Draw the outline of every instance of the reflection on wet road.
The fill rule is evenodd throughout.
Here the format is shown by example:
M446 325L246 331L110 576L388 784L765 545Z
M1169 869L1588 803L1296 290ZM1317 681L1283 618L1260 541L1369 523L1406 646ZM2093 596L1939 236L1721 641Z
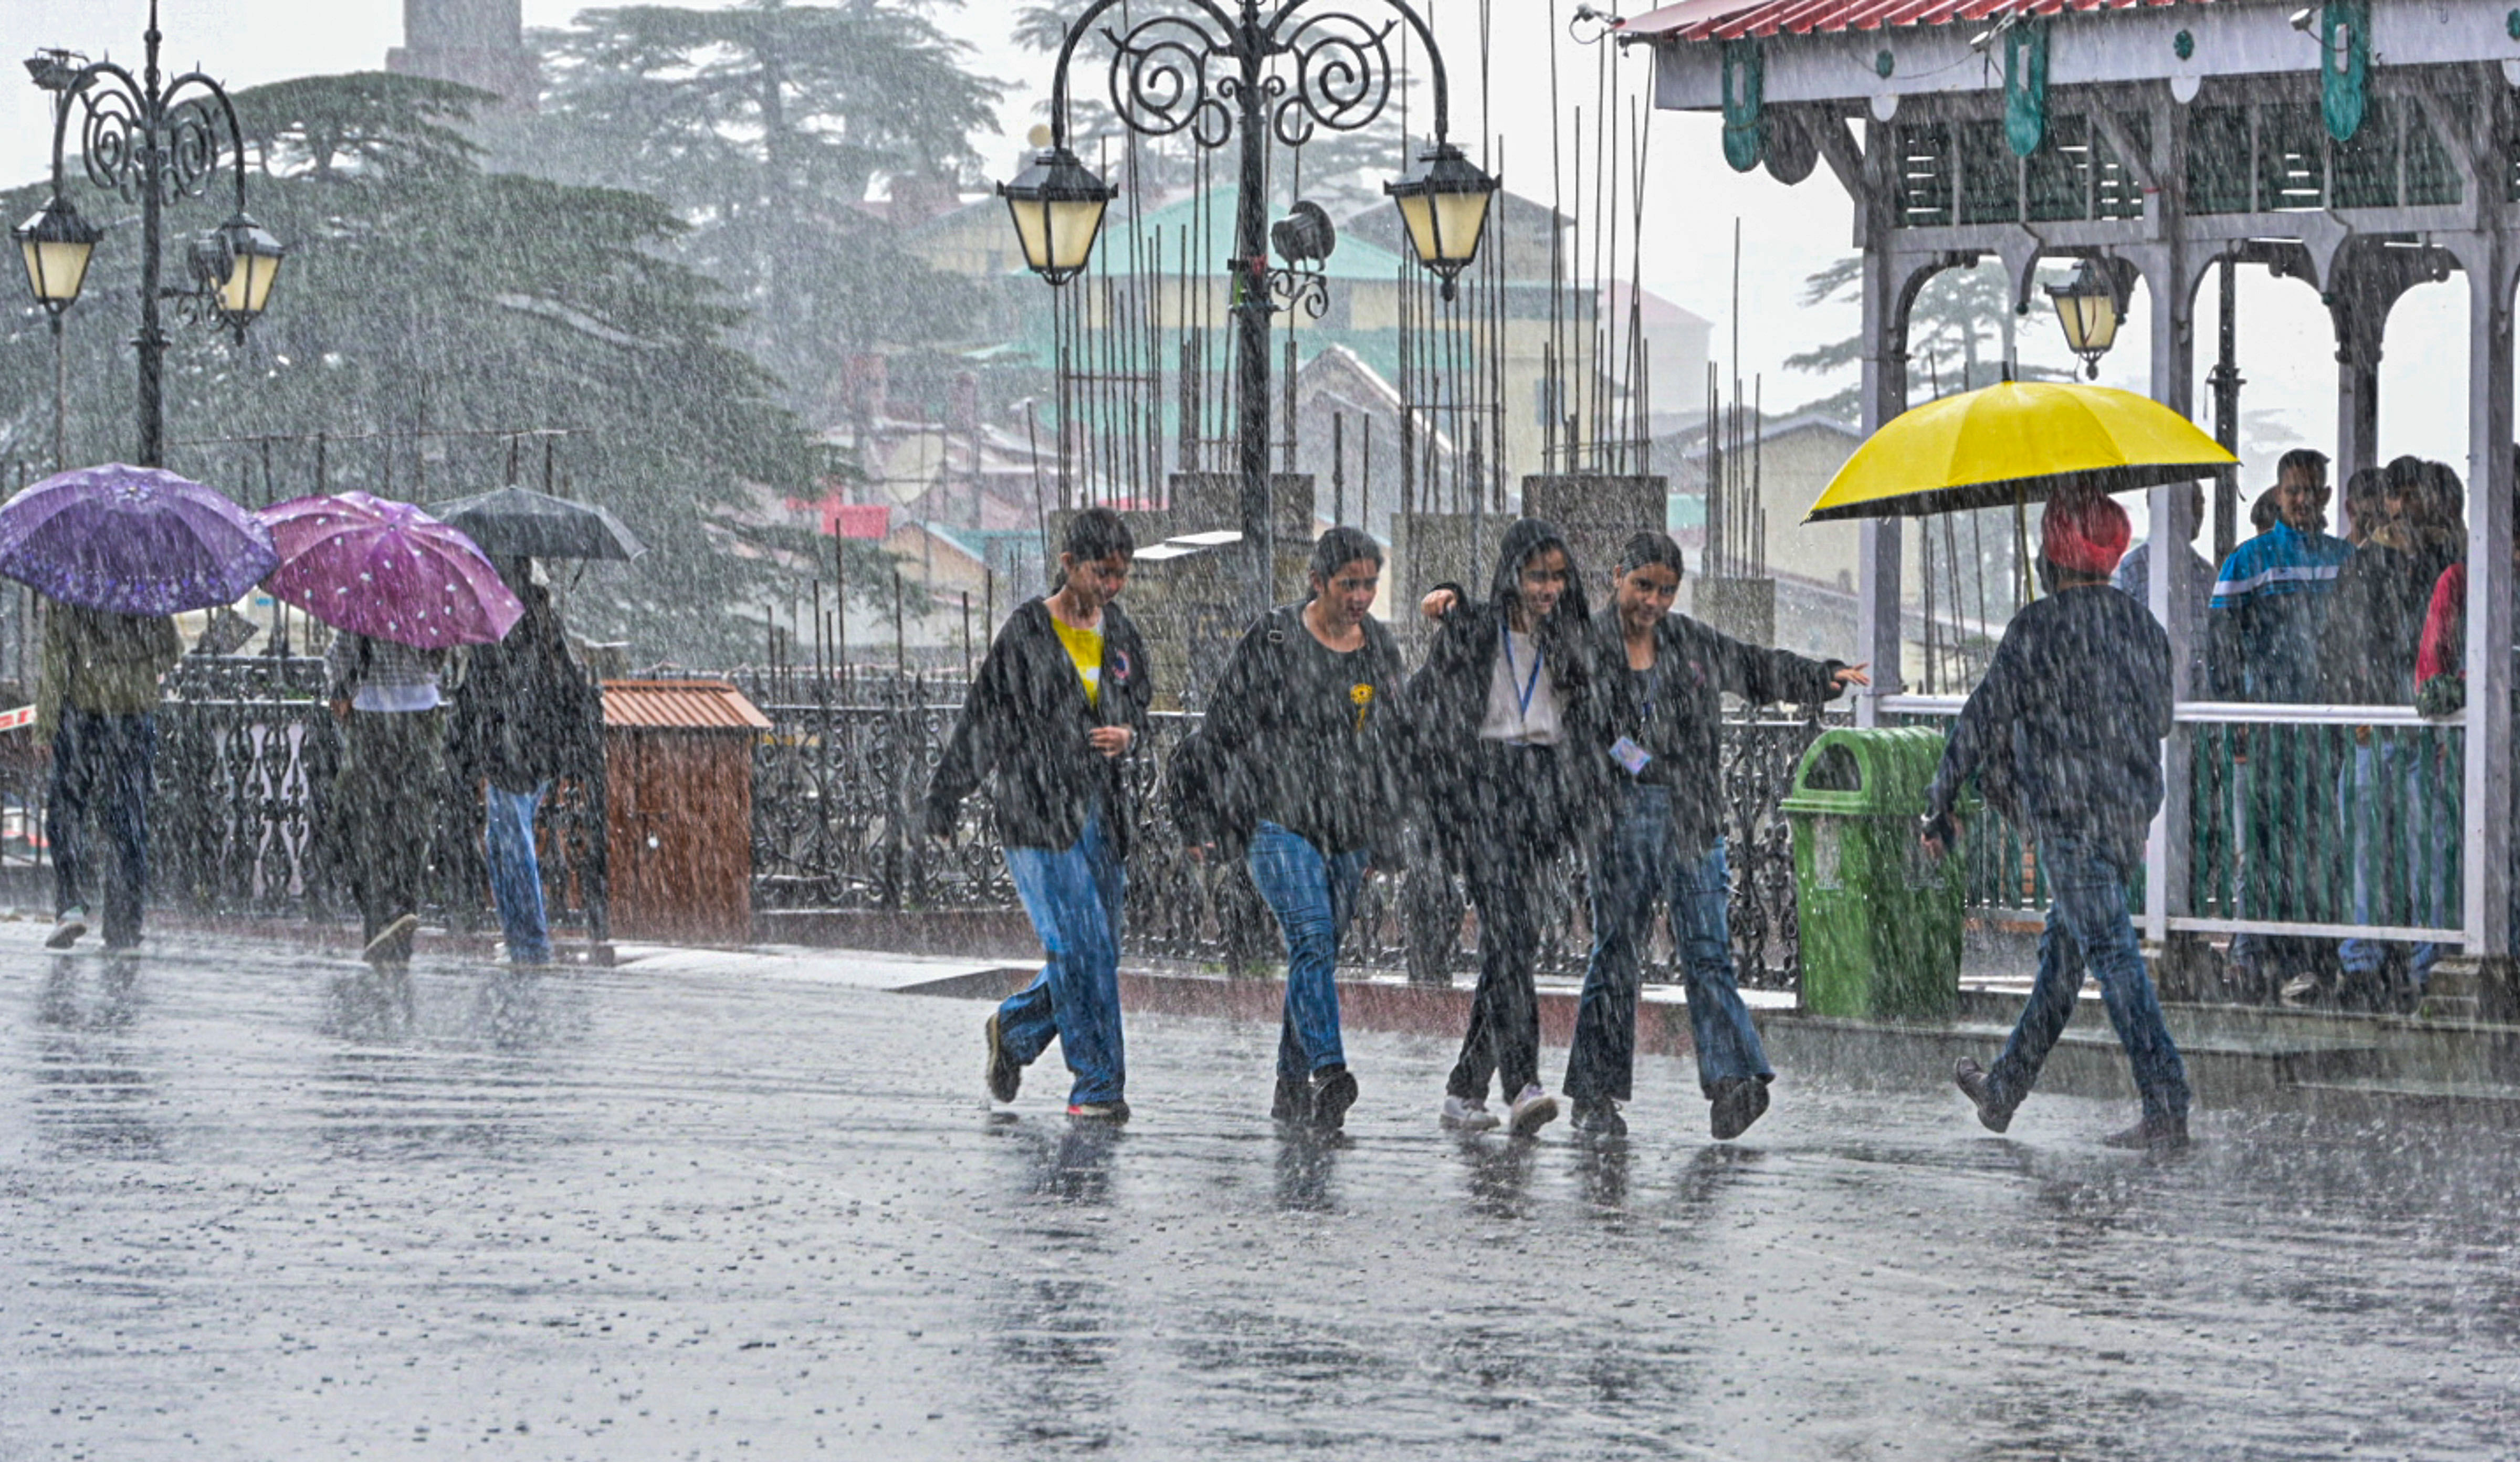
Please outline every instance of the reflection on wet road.
M1831 1087L1823 1073L1788 1072L1750 1141L1712 1146L1686 1069L1645 1062L1627 1147L1592 1151L1555 1127L1536 1145L1445 1136L1431 1121L1451 1052L1430 1040L1351 1034L1365 1095L1338 1143L1284 1140L1265 1121L1275 1026L1134 1019L1129 1130L1076 1130L1055 1114L1056 1056L1010 1116L978 1097L980 1006L788 980L617 971L528 976L442 963L383 981L349 963L251 945L141 957L53 956L0 943L0 1458L407 1456L1274 1457L1308 1448L1343 1457L2234 1458L2511 1456L2520 1429L2520 1162L2506 1136L2419 1126L2327 1130L2209 1113L2198 1152L2160 1162L2104 1151L2092 1140L2127 1115L2102 1104L2041 1098L1999 1139L1923 1078L1914 1096Z

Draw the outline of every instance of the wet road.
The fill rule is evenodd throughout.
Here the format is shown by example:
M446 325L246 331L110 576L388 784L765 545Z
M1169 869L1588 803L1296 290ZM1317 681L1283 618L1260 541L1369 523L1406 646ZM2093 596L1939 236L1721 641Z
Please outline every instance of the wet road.
M1136 1124L1117 1135L1069 1130L1054 1057L1012 1117L989 1115L977 1093L979 1004L691 966L520 978L453 964L423 967L404 996L338 961L253 946L153 957L129 969L44 955L0 927L0 1457L1269 1457L2146 1458L2501 1457L2520 1449L2520 1164L2507 1137L2414 1127L2321 1132L2208 1115L2199 1152L2156 1163L2093 1145L2126 1112L2076 1099L2034 1100L2005 1138L1979 1132L1955 1094L1866 1092L1789 1071L1751 1141L1714 1146L1682 1068L1647 1062L1624 1153L1586 1152L1558 1126L1534 1144L1447 1139L1430 1121L1450 1052L1431 1040L1361 1034L1350 1046L1366 1091L1341 1147L1282 1141L1261 1118L1274 1027L1150 1017L1129 1028Z

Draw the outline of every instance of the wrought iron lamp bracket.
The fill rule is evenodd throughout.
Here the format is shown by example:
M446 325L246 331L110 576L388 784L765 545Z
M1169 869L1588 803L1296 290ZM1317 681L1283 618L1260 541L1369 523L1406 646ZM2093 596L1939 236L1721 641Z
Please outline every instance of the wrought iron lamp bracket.
M1248 102L1273 139L1299 148L1321 130L1355 131L1374 123L1389 102L1397 74L1392 40L1406 22L1435 55L1431 29L1404 0L1380 0L1396 17L1377 23L1346 11L1322 9L1312 0L1289 0L1264 16L1257 0L1243 0L1233 9L1217 0L1189 0L1189 10L1150 17L1120 31L1092 23L1118 0L1099 0L1070 29L1054 70L1051 120L1054 145L1065 145L1068 72L1075 49L1092 27L1112 49L1106 83L1113 111L1130 131L1148 137L1187 133L1204 149L1222 148L1238 133L1238 113ZM1447 133L1448 91L1439 66L1434 72L1434 135Z

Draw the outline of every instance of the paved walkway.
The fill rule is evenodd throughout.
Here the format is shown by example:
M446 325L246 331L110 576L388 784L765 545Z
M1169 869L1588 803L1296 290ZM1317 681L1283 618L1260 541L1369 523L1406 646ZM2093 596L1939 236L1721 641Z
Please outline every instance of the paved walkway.
M1361 1458L2498 1458L2520 1433L2520 1157L2438 1127L2332 1129L2213 1115L2191 1158L2149 1163L2096 1147L2119 1104L2035 1099L2004 1139L1980 1132L1955 1096L1883 1093L1790 1070L1750 1141L1710 1144L1685 1061L1646 1061L1627 1149L1444 1138L1431 1124L1450 1040L1359 1032L1350 1049L1366 1092L1342 1145L1286 1140L1262 1120L1273 1024L1153 1014L1131 1019L1133 1126L1116 1135L1069 1127L1055 1056L1007 1114L977 1096L979 1002L891 993L970 966L938 961L643 952L617 969L537 977L431 961L399 987L336 958L253 944L158 952L128 967L37 952L38 926L0 926L0 1458L1279 1457L1307 1449Z

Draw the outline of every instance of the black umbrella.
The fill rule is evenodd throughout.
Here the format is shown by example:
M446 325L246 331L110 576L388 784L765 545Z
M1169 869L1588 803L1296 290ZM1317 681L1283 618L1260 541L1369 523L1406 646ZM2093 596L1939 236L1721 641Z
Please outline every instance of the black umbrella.
M510 486L486 493L427 505L428 512L471 536L486 554L496 557L568 558L625 560L645 553L645 547L615 515L601 507L577 503L521 487Z

